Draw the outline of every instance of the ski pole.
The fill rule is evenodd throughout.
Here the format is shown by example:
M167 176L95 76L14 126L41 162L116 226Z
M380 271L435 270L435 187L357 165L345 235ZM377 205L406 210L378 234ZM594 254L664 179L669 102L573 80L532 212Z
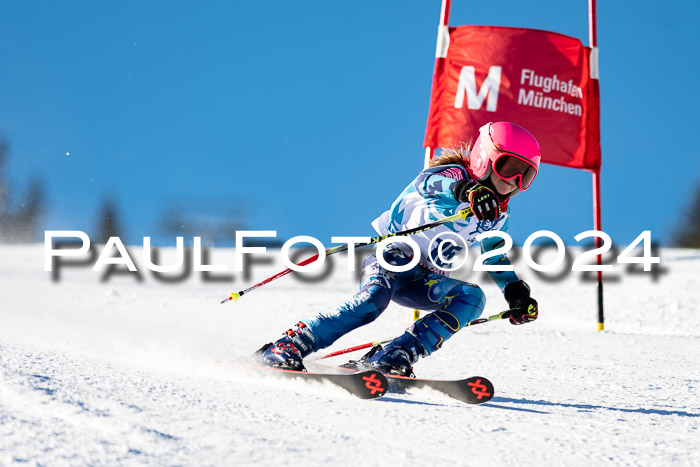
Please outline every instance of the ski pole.
M371 238L369 242L356 244L355 247L362 247L372 245L380 242L388 238L400 236L408 236L428 230L446 223L469 217L472 213L471 208L466 208L452 215L435 222L410 229L381 236ZM292 272L292 268L288 268L244 290L235 293L231 293L229 297L221 301L222 304L232 300L234 302L243 295L274 280L284 276ZM348 244L343 244L326 250L324 254L326 256L343 251L348 250ZM304 266L316 261L319 257L319 253L295 265L299 266Z
M332 357L339 355L345 354L382 344L390 341L396 338L390 338L386 339L383 339L356 346L341 350L335 351L323 356L312 359L314 361Z
M323 356L312 359L311 361L315 361L340 355L364 349L389 342L396 338L389 338L387 339L382 339L341 350L335 351ZM509 317L512 310L507 310L500 313L484 318L475 319L466 324L465 327L483 323L502 319L506 319Z
M486 318L479 318L471 321L465 325L465 327L484 323L491 321L503 319L507 319L510 317L512 310L510 309L497 314L490 316Z

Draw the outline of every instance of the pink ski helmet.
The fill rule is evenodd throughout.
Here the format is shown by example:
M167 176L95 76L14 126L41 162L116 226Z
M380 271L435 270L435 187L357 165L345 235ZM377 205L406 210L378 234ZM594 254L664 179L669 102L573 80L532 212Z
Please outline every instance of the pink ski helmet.
M534 136L524 128L516 124L508 122L490 122L480 128L479 135L474 144L469 155L469 167L474 177L480 181L486 180L493 171L496 175L505 180L516 180L518 188L511 194L514 195L529 188L537 174L541 159L540 147Z

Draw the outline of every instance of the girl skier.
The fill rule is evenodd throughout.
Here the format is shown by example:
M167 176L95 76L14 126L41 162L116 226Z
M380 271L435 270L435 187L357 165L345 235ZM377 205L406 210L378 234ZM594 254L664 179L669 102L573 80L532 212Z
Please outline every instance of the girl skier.
M400 305L432 312L413 323L402 335L383 346L376 346L359 361L384 373L411 376L413 363L441 348L443 343L470 321L480 317L485 305L485 295L477 285L453 279L441 268L464 248L454 242L446 248L440 248L440 235L449 240L448 232L459 235L469 245L474 243L476 235L489 230L508 231L510 213L508 202L511 196L528 189L537 174L541 157L539 145L533 135L521 126L506 121L484 124L470 151L445 150L405 188L389 209L373 222L373 227L382 235L405 230L452 215L471 206L472 216L416 234L411 237L420 247L421 258L417 266L405 272L391 272L381 266L374 255L364 261L360 289L350 300L301 321L274 343L267 344L257 351L266 365L304 371L303 358L311 353L327 347L345 334L376 319L387 307L392 300ZM510 308L509 319L512 324L521 324L533 321L538 317L538 304L530 295L530 288L511 271L489 273L500 288ZM403 266L411 261L413 252L407 244L396 241L383 250L383 259L393 266ZM482 252L495 249L503 239L491 237L481 241ZM487 264L510 265L508 259L502 254L487 259Z

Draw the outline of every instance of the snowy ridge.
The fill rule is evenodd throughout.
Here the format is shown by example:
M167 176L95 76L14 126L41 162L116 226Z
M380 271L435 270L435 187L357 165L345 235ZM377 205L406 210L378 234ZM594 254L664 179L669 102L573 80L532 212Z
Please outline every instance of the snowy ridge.
M530 283L542 309L538 322L517 327L504 322L489 323L460 331L443 349L415 365L418 375L431 378L485 375L496 385L496 397L484 406L472 407L424 390L410 395L391 394L375 401L360 401L337 387L278 381L251 375L236 363L305 316L350 297L358 285L341 258L328 280L308 284L287 276L230 304L218 305L221 298L281 269L278 262L255 266L251 278L234 277L233 282L204 283L195 278L175 285L160 283L144 272L142 283L121 274L101 284L100 275L85 267L64 270L58 284L43 269L42 246L0 246L0 466L21 462L49 464L310 464L482 465L601 464L700 465L697 443L700 421L700 329L695 324L700 314L700 252L696 250L662 250L662 275L619 274L619 281L606 283L606 332L596 332L595 285L570 272L557 280L545 280L517 264L517 271ZM411 311L393 305L376 321L339 340L329 351L398 334L410 323ZM500 293L488 279L464 276L481 284L487 296L487 315L506 307ZM212 262L227 263L232 256L231 250L214 250Z

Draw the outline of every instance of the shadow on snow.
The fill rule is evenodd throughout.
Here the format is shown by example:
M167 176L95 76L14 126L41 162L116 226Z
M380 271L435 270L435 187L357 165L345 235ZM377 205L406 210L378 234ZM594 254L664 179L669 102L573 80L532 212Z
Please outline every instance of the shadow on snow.
M573 408L584 410L601 410L599 409L631 413L650 414L667 416L700 417L700 413L694 413L683 411L673 410L651 409L639 408L635 409L611 407L600 406L585 404L562 403L539 400L518 399L501 397L494 397L490 403L483 404L486 406L516 410L526 410L539 413L550 413L527 409L499 406L492 403L495 402L541 406Z

